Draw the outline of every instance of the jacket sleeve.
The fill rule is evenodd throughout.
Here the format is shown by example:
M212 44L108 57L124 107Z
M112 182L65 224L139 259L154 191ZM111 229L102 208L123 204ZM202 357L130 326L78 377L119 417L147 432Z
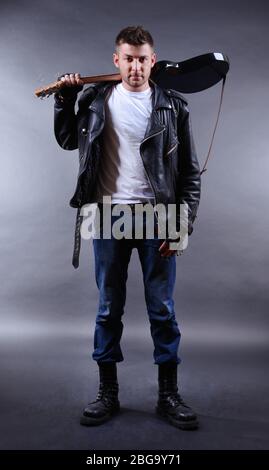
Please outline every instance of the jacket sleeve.
M178 116L178 135L179 145L178 149L179 153L178 158L179 166L178 170L179 174L178 197L179 204L187 203L188 207L188 234L190 235L193 230L193 225L197 212L200 200L201 184L200 169L193 137L192 130L191 120L188 105L183 102L182 112ZM179 219L180 214L178 214Z
M77 94L73 95L69 97L62 97L60 93L54 93L54 134L58 144L65 150L73 150L78 148L78 138L77 121L77 117L75 113L75 105Z

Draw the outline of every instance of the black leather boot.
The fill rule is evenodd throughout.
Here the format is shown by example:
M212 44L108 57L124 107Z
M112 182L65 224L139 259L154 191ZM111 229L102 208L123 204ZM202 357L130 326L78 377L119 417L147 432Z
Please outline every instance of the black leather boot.
M100 382L99 389L96 399L88 404L84 410L80 420L80 424L89 426L101 424L109 419L120 410L120 403L118 399L118 392L119 388L117 378L116 362L98 362Z
M197 417L195 413L183 400L178 392L177 379L177 368L178 364L174 362L166 362L158 365L159 396L156 408L157 414L161 416L175 426L182 429L196 429L199 425Z

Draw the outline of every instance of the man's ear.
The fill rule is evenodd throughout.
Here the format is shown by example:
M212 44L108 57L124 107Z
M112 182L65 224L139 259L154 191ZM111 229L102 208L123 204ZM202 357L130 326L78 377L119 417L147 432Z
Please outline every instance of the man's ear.
M113 62L116 67L119 68L118 62L119 58L117 53L113 53Z
M157 60L156 53L153 53L152 56L152 68L154 66Z

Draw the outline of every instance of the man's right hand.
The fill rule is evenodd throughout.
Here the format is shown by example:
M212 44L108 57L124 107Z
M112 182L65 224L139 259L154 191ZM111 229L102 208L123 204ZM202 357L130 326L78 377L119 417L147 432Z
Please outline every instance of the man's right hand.
M64 99L71 100L72 100L76 99L77 95L82 89L84 84L81 78L79 73L67 73L58 77L59 82L61 80L64 84L64 86L59 90L58 95Z
M69 87L74 86L78 86L78 85L83 87L84 84L83 81L82 81L79 73L74 73L76 74L70 73L72 74L65 74L59 77L60 80L64 82L65 85Z

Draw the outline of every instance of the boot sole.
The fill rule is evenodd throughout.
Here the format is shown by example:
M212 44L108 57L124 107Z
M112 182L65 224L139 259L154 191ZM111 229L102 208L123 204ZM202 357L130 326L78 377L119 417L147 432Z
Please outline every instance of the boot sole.
M120 407L113 410L112 410L107 414L102 417L98 418L95 418L87 416L82 415L80 419L80 423L81 425L90 426L95 426L101 424L102 424L112 418L115 414L119 413L120 409Z
M163 420L168 421L173 425L178 428L185 430L194 430L198 428L199 427L199 423L197 419L190 421L180 422L172 417L172 416L167 415L167 413L157 407L155 408L156 412Z

